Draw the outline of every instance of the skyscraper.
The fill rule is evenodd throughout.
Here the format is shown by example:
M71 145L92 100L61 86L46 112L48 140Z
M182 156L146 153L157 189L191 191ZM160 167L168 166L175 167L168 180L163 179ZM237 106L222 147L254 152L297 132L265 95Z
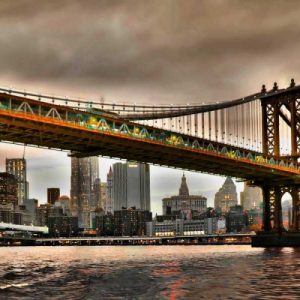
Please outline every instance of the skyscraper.
M24 202L28 197L29 189L27 180L26 167L26 160L23 158L19 159L15 158L16 159L6 159L6 172L11 174L14 175L18 183L17 196L18 194L18 205L22 205Z
M215 209L220 211L223 212L228 212L230 208L230 207L234 206L238 204L237 197L236 187L231 177L227 177L223 185L215 195L215 201L214 199Z
M248 186L245 182L244 187L244 191L240 193L241 204L245 210L256 209L258 209L263 200L262 189L258 187L256 187Z
M146 210L150 211L150 172L148 164L135 163L131 162L124 163L117 163L113 165L113 193L114 211L124 208L136 207L136 209Z
M78 216L79 227L84 228L90 228L90 212L95 210L99 206L100 200L100 191L99 168L98 157L91 157L81 158L71 157L71 208L74 215Z
M48 188L47 191L47 203L52 204L56 203L55 202L59 200L60 194L60 189L58 188Z
M114 211L113 194L113 172L111 166L107 175L107 185L106 200L105 209L105 213L113 213Z

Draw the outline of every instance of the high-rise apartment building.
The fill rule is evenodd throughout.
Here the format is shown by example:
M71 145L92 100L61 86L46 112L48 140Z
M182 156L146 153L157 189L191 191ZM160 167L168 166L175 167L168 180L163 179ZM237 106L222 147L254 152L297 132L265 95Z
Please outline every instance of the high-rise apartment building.
M23 205L24 201L28 198L29 188L27 180L26 167L26 161L24 158L18 159L20 158L16 158L12 159L6 159L6 172L11 174L14 175L17 181L18 185L17 193L18 197L18 205Z
M230 208L238 204L237 196L236 187L231 177L227 177L223 185L215 195L214 203L215 205L215 209L224 213L229 212Z
M59 200L60 194L60 189L58 188L48 188L47 191L47 203L52 204L56 203L55 202Z
M84 228L90 228L90 213L99 207L100 199L100 191L99 168L98 157L89 157L81 158L71 157L71 208L74 215L78 217L79 227Z
M149 165L140 163L126 162L128 163L117 163L113 165L113 193L114 211L118 210L122 210L122 208L127 208L134 207L138 209L150 211L150 174Z

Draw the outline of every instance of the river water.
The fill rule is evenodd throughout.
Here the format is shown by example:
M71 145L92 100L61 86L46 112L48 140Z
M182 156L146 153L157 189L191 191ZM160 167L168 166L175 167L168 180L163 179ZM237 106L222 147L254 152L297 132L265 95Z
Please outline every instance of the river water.
M255 249L248 246L97 246L58 247L6 247L0 248L0 299L161 299L275 299L300 299L300 250L290 248L276 249Z

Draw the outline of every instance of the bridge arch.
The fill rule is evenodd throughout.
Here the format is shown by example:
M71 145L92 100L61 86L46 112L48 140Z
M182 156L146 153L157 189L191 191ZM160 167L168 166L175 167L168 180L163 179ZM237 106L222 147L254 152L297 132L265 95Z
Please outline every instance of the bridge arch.
M287 230L291 230L292 228L292 212L293 200L292 191L289 189L283 189L280 200L281 202L281 217L282 225L283 229Z

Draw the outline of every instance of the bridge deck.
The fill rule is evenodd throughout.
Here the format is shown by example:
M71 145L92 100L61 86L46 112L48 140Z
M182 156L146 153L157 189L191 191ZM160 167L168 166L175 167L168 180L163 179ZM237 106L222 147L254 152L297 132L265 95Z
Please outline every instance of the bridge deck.
M281 185L294 184L300 184L300 171L295 168L291 168L277 165L263 164L244 158L232 157L215 152L202 149L194 149L187 147L163 143L164 142L138 137L132 136L118 132L99 130L83 127L77 124L58 119L21 112L0 110L0 118L1 140L24 143L26 144L68 150L77 153L81 153L93 155L100 155L156 164L228 176L253 180L257 183L276 183Z

